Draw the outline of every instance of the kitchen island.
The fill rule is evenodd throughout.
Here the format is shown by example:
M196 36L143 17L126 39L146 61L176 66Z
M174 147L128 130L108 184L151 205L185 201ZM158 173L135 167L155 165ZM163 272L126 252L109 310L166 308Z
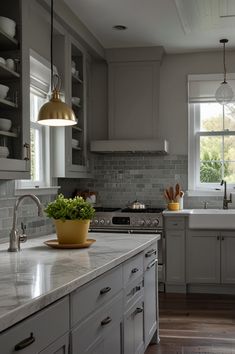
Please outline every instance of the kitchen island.
M2 348L1 339L6 337L8 332L17 328L19 320L23 324L60 301L69 298L64 306L65 312L69 312L68 326L67 331L72 333L72 339L76 327L83 326L82 318L86 319L93 314L88 313L91 309L98 317L100 309L97 309L97 301L100 301L99 308L109 306L114 307L120 305L119 318L120 323L125 322L121 316L129 310L138 300L137 313L143 311L144 296L149 297L149 293L144 293L144 275L148 270L156 268L151 266L156 263L156 244L161 236L143 234L137 235L104 233L91 233L88 237L97 240L88 249L52 249L45 245L44 241L55 238L57 235L50 235L30 240L24 244L20 253L7 253L7 244L0 245L0 270L1 274L0 285L0 330L3 331L0 337L0 343ZM105 302L102 297L93 301L92 296L97 282L104 285L108 278L113 285L113 289L109 291L110 286L101 287L100 293L104 291ZM146 281L154 284L155 290L155 270L153 278L146 277ZM154 313L155 325L151 330L151 337L156 327L156 316ZM116 300L116 305L111 303L112 299ZM133 278L128 279L128 271ZM104 327L108 328L109 324L105 322ZM74 349L74 353L83 353ZM87 302L90 309L85 309ZM74 339L73 348L77 347ZM27 339L32 338L29 332ZM144 349L146 343L141 343ZM10 326L14 327L5 331ZM40 348L47 345L44 343ZM126 327L130 329L129 323ZM84 306L79 307L83 302ZM131 299L127 297L131 294Z

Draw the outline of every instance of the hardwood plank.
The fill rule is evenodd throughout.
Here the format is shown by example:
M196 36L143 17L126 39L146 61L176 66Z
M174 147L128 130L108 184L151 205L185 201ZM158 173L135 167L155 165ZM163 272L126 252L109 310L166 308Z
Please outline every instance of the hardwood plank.
M190 294L165 294L161 293L159 297L160 319L160 343L157 345L150 345L144 354L194 354L198 353L203 354L235 354L235 296L230 295Z

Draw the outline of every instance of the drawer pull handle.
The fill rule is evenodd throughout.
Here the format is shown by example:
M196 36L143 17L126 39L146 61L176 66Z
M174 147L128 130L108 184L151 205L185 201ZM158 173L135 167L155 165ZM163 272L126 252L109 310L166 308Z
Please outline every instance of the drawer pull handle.
M143 312L143 308L137 307L135 311L134 310L134 315L135 315L139 314Z
M131 271L132 274L136 273L140 270L137 268L133 268Z
M19 351L29 346L30 345L34 342L35 342L35 336L34 338L33 333L30 333L30 337L27 338L23 340L19 343L15 345L15 351Z
M111 287L105 287L100 290L100 295L102 295L108 293L110 290L111 292Z
M157 252L156 249L151 249L153 250L148 251L145 255L146 258L151 257L154 253L156 256Z
M178 226L178 223L174 223L171 225L175 226Z
M136 286L135 288L135 292L137 292L141 290L141 286Z
M147 270L151 269L157 262L157 259L155 259L147 266Z
M101 326L104 326L108 324L113 320L108 316L109 317L107 317L103 320L101 322Z

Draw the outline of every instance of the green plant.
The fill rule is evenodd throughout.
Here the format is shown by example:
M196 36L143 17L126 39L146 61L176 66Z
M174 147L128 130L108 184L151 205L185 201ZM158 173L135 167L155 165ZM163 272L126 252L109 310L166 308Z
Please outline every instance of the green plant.
M49 203L46 208L45 211L48 217L53 218L57 220L59 219L64 220L77 220L75 219L86 220L90 219L94 216L95 210L91 205L91 204L87 202L81 197L70 198L66 198L61 194L59 194L57 198L52 202Z

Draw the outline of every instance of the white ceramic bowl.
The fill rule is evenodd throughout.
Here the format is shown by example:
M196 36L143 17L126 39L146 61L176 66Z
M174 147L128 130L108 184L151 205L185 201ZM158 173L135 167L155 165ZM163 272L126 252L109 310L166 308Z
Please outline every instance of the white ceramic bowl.
M4 98L3 99L6 97L9 90L9 87L4 85L0 84L0 98Z
M73 104L74 104L78 106L80 102L80 98L78 97L72 97L72 100L71 100Z
M12 125L12 121L8 119L2 118L0 118L0 130L5 131L9 131Z
M16 33L16 23L15 21L11 19L6 17L0 16L0 29L4 32L11 37L14 37Z
M8 147L0 146L0 158L4 158L8 157L9 153L9 151Z
M72 145L73 147L77 147L79 145L79 141L76 139L72 139Z

